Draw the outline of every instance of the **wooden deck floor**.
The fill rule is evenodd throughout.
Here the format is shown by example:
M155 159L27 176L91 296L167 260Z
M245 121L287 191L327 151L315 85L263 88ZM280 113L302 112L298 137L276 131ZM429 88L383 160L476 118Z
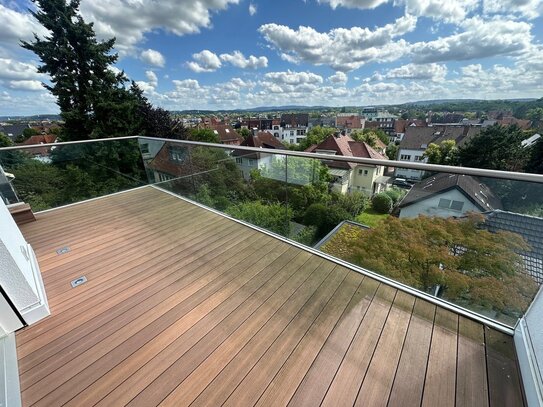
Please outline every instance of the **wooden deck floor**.
M37 215L37 222L22 226L23 233L36 251L42 270L52 316L16 333L23 405L28 406L176 406L315 405L338 406L519 406L524 404L512 339L472 321L232 221L149 187ZM70 281L86 275L88 282L71 289ZM56 249L69 246L69 252L58 255Z

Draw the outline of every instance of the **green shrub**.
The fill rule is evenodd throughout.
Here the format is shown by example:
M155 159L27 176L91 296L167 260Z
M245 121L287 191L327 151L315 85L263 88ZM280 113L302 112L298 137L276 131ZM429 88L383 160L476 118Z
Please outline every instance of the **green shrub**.
M383 192L387 195L392 199L393 205L394 206L398 204L406 194L406 191L397 187L393 187Z
M375 211L379 213L383 213L383 214L391 212L393 207L393 201L391 197L385 193L380 193L375 195L372 199L372 206Z

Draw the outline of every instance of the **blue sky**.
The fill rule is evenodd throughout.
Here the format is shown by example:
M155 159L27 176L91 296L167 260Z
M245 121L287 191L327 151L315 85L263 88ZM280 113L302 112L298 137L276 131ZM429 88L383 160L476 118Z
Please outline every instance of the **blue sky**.
M87 21L93 21L99 38L117 37L116 49L120 57L115 69L123 69L130 78L138 82L152 102L168 109L177 110L199 108L214 109L294 104L343 106L399 103L418 100L452 98L510 98L543 96L543 0L367 0L159 0L81 0L81 13ZM57 112L54 100L40 85L49 78L36 72L39 62L32 53L18 47L19 39L30 39L33 33L46 34L26 10L34 5L25 0L0 0L0 115L8 115Z

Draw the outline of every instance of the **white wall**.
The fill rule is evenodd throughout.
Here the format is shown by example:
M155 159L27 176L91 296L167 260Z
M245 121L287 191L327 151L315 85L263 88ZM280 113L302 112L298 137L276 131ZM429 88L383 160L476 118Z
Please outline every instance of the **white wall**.
M527 327L529 331L532 344L535 351L538 362L539 372L540 376L543 377L543 293L542 288L525 317Z
M456 189L441 194L433 195L425 199L405 207L401 209L399 217L402 218L414 218L420 215L432 216L436 216L445 218L455 216L460 216L467 212L481 212L481 210L476 206L462 193ZM439 208L438 205L441 198L464 202L464 205L461 211Z
M404 168L396 168L395 172L395 176L401 178L411 179L415 179L420 180L423 172L420 170L416 170ZM427 160L425 159L421 161L415 161L415 156L422 156L425 150L415 149L417 150L411 149L399 149L397 160L403 161L401 159L401 155L409 155L411 156L410 160L406 160L406 162L426 162Z
M0 283L4 289L10 294L11 299L18 309L23 309L35 303L39 300L35 286L30 253L28 253L28 248L27 244L14 221L6 206L2 202L0 205L0 271Z

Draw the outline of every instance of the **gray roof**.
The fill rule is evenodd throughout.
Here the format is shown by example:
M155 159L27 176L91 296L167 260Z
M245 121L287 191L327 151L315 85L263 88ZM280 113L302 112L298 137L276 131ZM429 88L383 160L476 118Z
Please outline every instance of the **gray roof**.
M441 173L430 177L414 185L402 201L399 207L405 207L433 196L453 189L457 189L461 192L475 205L480 208L481 212L502 208L501 202L487 186L479 181L476 177L456 174Z
M543 284L543 219L537 217L499 210L495 210L485 214L485 226L490 232L505 231L511 232L521 235L530 246L530 250L519 254L524 255L526 272L532 276L539 284Z
M481 130L481 126L443 126L421 127L408 127L400 144L400 149L425 150L430 143L438 144L446 140L455 140L457 146L462 145L475 135L479 134Z

